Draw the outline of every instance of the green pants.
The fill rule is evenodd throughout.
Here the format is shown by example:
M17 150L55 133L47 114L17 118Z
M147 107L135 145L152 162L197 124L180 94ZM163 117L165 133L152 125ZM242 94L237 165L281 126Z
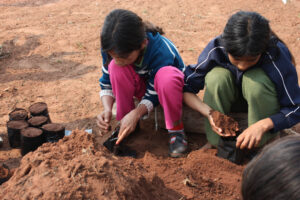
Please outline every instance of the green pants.
M205 76L205 85L206 87L204 97L204 102L212 108L226 114L228 114L233 111L248 111L248 126L249 126L262 119L269 117L278 112L280 108L274 83L269 78L261 68L253 68L244 73L242 80L242 88L238 87L235 82L235 78L229 70L221 67L215 67ZM207 119L205 119L205 127L207 139L212 145L217 146L219 141L220 136L213 131ZM278 134L268 132L264 134L259 146L261 146L277 135Z

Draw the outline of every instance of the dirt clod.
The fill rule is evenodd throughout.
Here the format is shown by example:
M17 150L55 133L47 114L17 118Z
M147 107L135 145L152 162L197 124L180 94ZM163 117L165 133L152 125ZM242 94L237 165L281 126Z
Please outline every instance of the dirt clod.
M214 121L216 126L222 129L224 134L227 135L235 135L236 133L239 129L238 122L236 121L232 118L218 111L214 110L213 109L210 113Z

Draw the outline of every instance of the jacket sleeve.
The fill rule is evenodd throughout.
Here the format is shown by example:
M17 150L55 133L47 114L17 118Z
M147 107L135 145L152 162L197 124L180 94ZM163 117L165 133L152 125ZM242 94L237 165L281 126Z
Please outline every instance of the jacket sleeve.
M271 56L271 54L266 53L272 61L271 65L269 66L274 72L273 76L277 77L276 88L280 105L280 111L270 117L273 122L274 126L273 133L283 129L292 127L294 125L300 122L300 89L298 83L298 79L296 70L295 66L291 63L290 58L290 54L287 48L280 42L278 45L281 51L278 59L274 61Z
M102 51L101 52L103 64L102 67L102 77L99 79L101 90L99 94L100 94L100 98L106 95L114 97L112 90L112 89L109 76L108 67L109 63L111 60L111 59L108 54Z
M296 124L300 122L300 108L299 104L295 106L281 108L279 113L275 114L270 117L274 124L274 128L273 128L272 132L276 132L282 130L286 128L289 128Z
M219 60L223 57L222 54L224 47L218 45L216 39L213 39L205 48L200 55L198 59L198 63L194 65L188 65L184 71L185 79L184 92L189 92L197 94L200 90L204 88L206 74L214 67L216 66Z

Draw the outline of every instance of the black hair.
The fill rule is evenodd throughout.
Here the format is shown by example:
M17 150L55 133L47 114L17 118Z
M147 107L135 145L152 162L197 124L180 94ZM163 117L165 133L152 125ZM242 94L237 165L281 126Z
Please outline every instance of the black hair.
M151 32L155 35L157 33L164 34L161 28L155 26L149 22L144 22L138 15L131 11L122 9L115 9L108 14L105 19L100 38L101 38L101 45L102 51L107 52L112 50L121 57L127 57L132 51L140 49L143 42L146 38L146 32Z
M242 188L242 192L243 200L280 200L284 199L295 200L299 200L300 198L300 136L286 136L285 138L279 139L265 147L260 154L251 161L246 167L243 173Z
M226 51L234 57L251 56L257 56L267 51L268 48L273 47L277 48L275 44L279 41L285 43L270 29L269 21L258 13L254 12L239 11L230 17L224 29L221 39ZM291 60L295 66L295 60L292 54L291 55L292 59Z
M224 29L222 36L222 41L225 48L227 52L231 54L233 57L250 56L256 56L262 53L267 50L269 43L271 32L268 20L263 17L257 13L251 12L240 11L230 17Z

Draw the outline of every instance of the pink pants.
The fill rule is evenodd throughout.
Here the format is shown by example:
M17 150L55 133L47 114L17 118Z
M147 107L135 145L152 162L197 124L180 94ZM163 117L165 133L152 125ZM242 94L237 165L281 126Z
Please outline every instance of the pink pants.
M158 95L159 101L163 108L164 112L166 128L171 129L176 126L181 122L182 110L183 91L184 81L184 74L178 69L172 66L166 66L159 69L155 76L154 83L154 88ZM146 85L145 80L140 77L134 70L134 66L130 65L126 66L119 66L115 64L114 60L112 60L108 67L113 93L116 99L117 109L117 120L121 120L125 115L135 108L133 96L141 100L145 94L146 90Z

